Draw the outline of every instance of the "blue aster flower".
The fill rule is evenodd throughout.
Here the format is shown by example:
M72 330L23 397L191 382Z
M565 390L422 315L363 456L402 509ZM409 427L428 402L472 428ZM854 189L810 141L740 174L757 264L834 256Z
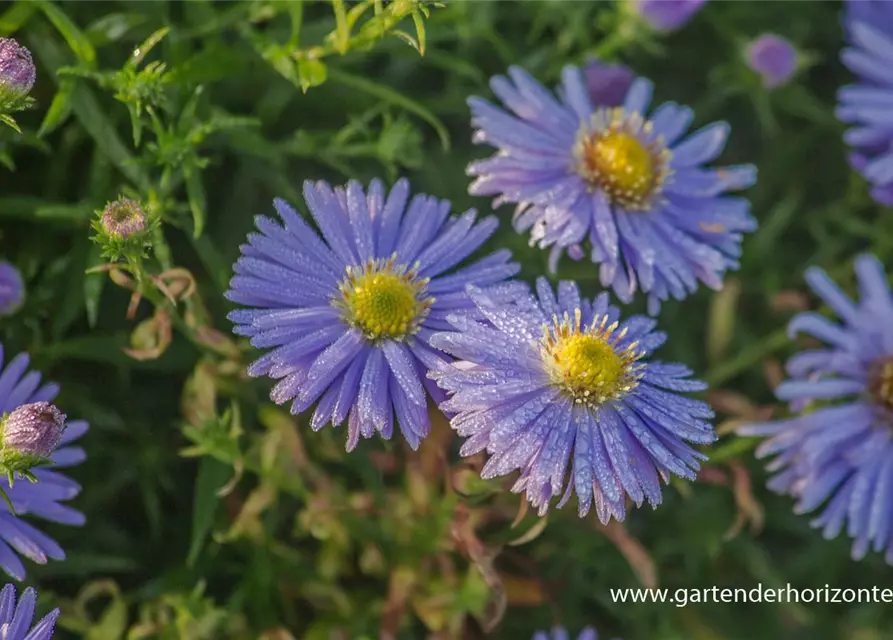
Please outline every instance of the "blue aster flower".
M743 426L740 434L767 438L757 449L758 457L775 456L766 468L774 474L767 485L774 491L796 497L796 513L810 513L824 507L812 525L822 529L827 540L838 536L846 523L848 535L854 539L852 558L862 559L870 547L876 552L885 550L887 562L893 564L893 300L882 264L870 254L857 257L855 267L860 299L852 302L821 269L810 268L804 276L812 289L840 319L839 324L812 311L796 315L789 325L789 334L806 333L824 344L797 354L787 362L788 379L775 390L779 399L792 402L793 418Z
M858 84L842 87L838 94L837 118L851 126L844 135L845 142L853 149L849 162L872 184L871 195L879 203L893 206L893 2L875 0L851 0L845 3L845 29L850 46L841 52L841 61L857 76Z
M452 271L493 233L499 223L491 216L477 223L475 210L450 218L450 202L419 194L409 202L409 183L400 179L388 195L376 179L365 192L357 181L333 190L326 182L304 183L304 195L309 209L322 234L321 238L287 203L278 199L273 203L285 226L263 216L255 219L259 233L250 234L238 261L227 298L252 308L230 313L237 334L249 336L255 348L275 347L250 366L249 375L280 379L269 397L279 405L292 400L291 413L298 414L318 403L310 425L314 430L348 421L347 450L353 450L360 436L367 438L378 432L386 439L392 437L394 417L413 450L429 432L426 388L437 402L443 393L425 377L425 369L442 364L444 357L428 345L432 332L448 329L447 315L474 308L464 289L467 283L490 287L519 272L508 251L498 251L458 270ZM510 295L512 283L497 288Z
M83 514L62 503L74 498L80 493L81 487L58 470L80 464L86 457L84 449L70 445L87 431L89 425L80 419L68 422L59 442L59 447L51 456L52 466L35 468L32 472L38 479L37 484L18 479L10 488L7 477L0 478L0 482L12 501L16 514L10 512L6 503L0 500L0 566L10 575L19 580L25 579L26 570L19 556L23 556L43 565L50 559L63 560L66 555L58 543L27 522L23 516L34 516L53 522L76 526L82 525L85 520ZM41 374L28 370L29 358L26 354L18 354L4 368L3 347L0 343L0 415L11 412L25 404L51 401L58 393L58 386L51 383L41 385Z
M520 477L512 490L525 493L529 502L545 515L552 498L564 493L557 506L562 507L576 491L581 518L594 505L600 521L624 520L626 495L639 506L646 498L653 507L661 502L660 480L668 482L671 473L693 480L704 456L684 442L709 443L715 440L709 406L676 393L704 390L704 383L687 379L691 372L685 366L644 360L666 340L651 318L635 316L621 322L617 308L609 305L607 292L591 301L582 299L575 283L560 282L556 296L547 281L541 278L536 285L538 297L527 291L510 302L496 300L477 288L469 292L487 324L459 314L448 317L456 332L435 334L431 343L456 358L458 363L442 366L429 374L451 397L440 408L455 414L450 423L460 436L466 437L460 453L466 457L485 450L489 455L481 477L492 478L520 470Z
M550 633L542 631L535 632L532 640L569 640L570 636L566 629L562 627L554 627ZM598 640L598 633L593 627L585 627L580 633L576 640Z
M560 256L565 252L573 259L582 259L586 241L591 260L598 265L602 286L611 286L623 302L631 301L637 288L648 294L649 312L654 315L667 297L682 299L697 288L699 281L719 290L726 270L737 268L743 234L757 228L747 200L723 195L728 191L746 188L755 183L756 169L751 165L713 169L702 166L720 155L731 128L724 122L711 124L684 138L694 115L690 108L665 102L648 116L653 84L639 77L631 84L621 107L609 108L591 102L584 75L578 67L565 67L556 98L521 68L509 68L509 77L495 76L490 86L511 114L478 97L470 98L476 141L498 148L496 156L470 164L468 174L476 177L468 190L473 195L497 195L496 204L516 202L515 227L520 232L531 229L531 244L550 249L549 268L554 273Z
M60 609L56 608L48 614L32 627L38 593L32 588L25 589L20 599L16 603L16 591L14 585L7 583L0 592L0 639L5 640L48 640L53 637L54 627L60 613Z

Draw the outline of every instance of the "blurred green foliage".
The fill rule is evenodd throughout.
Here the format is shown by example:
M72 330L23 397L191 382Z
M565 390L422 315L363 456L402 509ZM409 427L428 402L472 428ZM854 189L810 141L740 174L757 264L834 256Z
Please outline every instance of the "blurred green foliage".
M854 587L889 586L890 570L877 555L855 564L846 539L825 542L785 500L763 490L765 474L752 458L753 442L731 436L734 421L769 415L781 358L792 349L782 331L790 311L813 303L802 295L801 270L818 263L849 284L852 255L868 248L889 264L893 257L893 215L870 203L865 185L847 166L833 107L835 89L849 79L836 58L842 44L838 2L712 2L683 30L660 38L632 24L629 12L609 2L312 2L194 0L189 2L12 2L3 6L0 35L13 35L31 49L39 66L35 108L15 115L22 132L0 128L0 254L22 268L29 294L25 307L1 326L7 350L28 350L39 368L63 386L59 402L69 415L89 419L88 462L71 472L85 488L75 504L88 514L86 528L48 527L68 551L68 560L28 569L44 600L62 603L59 637L220 639L525 638L558 622L575 631L588 624L628 640L893 639L893 609L882 604L618 604L608 589L626 587ZM734 128L723 163L755 162L760 184L749 193L761 229L746 241L743 265L720 294L703 291L685 302L666 305L660 324L671 336L660 357L687 363L711 383L722 435L699 482L672 484L660 509L634 511L625 524L605 528L569 508L538 519L500 484L479 480L480 460L459 460L455 441L442 417L417 456L395 442L366 441L346 456L343 432L317 432L267 401L270 383L244 375L254 353L230 336L223 293L241 240L277 195L299 205L301 181L411 177L415 190L450 198L458 211L490 204L468 196L464 165L486 152L471 146L467 95L488 95L487 78L516 63L551 84L566 63L581 63L591 52L623 62L656 81L656 97L693 105L698 125L725 118ZM137 199L159 220L151 260L109 268L89 236L94 212L120 195ZM743 63L742 47L764 31L780 32L809 55L793 84L768 94ZM545 272L546 257L506 224L490 244L512 247L528 279ZM562 264L560 277L577 279L589 295L597 290L596 270L584 263Z

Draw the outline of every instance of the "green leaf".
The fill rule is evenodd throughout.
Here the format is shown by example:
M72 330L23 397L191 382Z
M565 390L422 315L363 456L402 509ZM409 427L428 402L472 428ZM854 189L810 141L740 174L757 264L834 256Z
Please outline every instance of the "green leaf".
M22 28L25 24L37 10L36 3L30 2L15 2L0 18L0 36L8 36Z
M21 134L22 132L18 125L12 117L6 114L0 114L0 121L6 124L16 131L17 133Z
M96 52L88 37L72 22L65 12L53 4L44 0L38 0L35 4L65 39L69 47L81 63L89 69L94 69L96 60Z
M196 480L193 505L192 533L190 547L187 559L187 565L193 566L198 557L209 534L220 503L218 492L227 482L232 474L232 467L208 456L203 456L199 464L198 475Z
M56 93L51 104L37 133L38 138L43 138L63 124L67 120L71 113L72 106L71 105L72 95L76 87L76 80L67 78L60 81L59 89Z
M98 320L99 306L102 292L108 280L105 274L88 274L84 279L83 284L85 306L87 315L88 323L91 329L95 328ZM101 244L95 243L91 243L91 247L87 257L86 266L87 270L105 263L102 257L103 248Z
M85 34L94 46L100 46L118 41L126 35L135 27L144 23L147 19L144 14L136 13L111 13L102 16L88 26Z
M204 189L201 179L201 171L191 168L186 170L185 175L185 180L187 195L191 212L193 216L193 222L194 226L193 233L194 238L198 238L202 235L205 224L207 203Z
M322 61L314 59L302 59L298 59L297 66L298 76L301 89L305 93L310 88L318 86L322 84L326 81L328 75L326 66Z
M135 68L143 61L146 56L170 31L170 27L162 27L154 32L137 47L133 51L133 53L127 64Z
M446 152L450 147L449 133L446 127L433 113L417 102L402 95L386 85L382 85L362 77L351 74L332 68L329 72L330 79L350 87L363 91L380 99L402 108L418 116L432 126L440 138L441 145Z

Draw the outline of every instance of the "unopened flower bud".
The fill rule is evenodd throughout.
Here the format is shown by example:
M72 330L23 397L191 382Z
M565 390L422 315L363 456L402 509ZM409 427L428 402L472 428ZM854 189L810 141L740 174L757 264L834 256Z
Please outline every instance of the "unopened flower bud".
M26 456L49 457L59 444L65 428L66 416L54 405L48 402L37 402L20 406L8 415L2 425L2 442L4 450L17 453Z
M0 317L10 315L16 312L21 306L24 300L25 294L24 282L18 269L10 263L4 261L0 261Z
M635 77L634 72L623 64L606 64L592 57L585 65L583 71L591 103L594 108L605 107L616 107L622 105L629 88Z
M29 50L12 38L0 38L0 95L2 102L7 103L19 100L27 95L33 87L36 77L35 67Z
M656 31L668 32L677 30L684 25L699 11L706 0L634 0L635 9L642 19L646 22Z
M106 232L113 237L125 238L137 232L143 231L146 227L146 216L139 203L130 199L122 198L108 204L102 215L102 225Z
M746 50L746 60L749 67L761 76L764 86L768 89L780 86L788 82L794 74L797 68L797 52L789 41L779 36L771 34L765 34L752 42Z

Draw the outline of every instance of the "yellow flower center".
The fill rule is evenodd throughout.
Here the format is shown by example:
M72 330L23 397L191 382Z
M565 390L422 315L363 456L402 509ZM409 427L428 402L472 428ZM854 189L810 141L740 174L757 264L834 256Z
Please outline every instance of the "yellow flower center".
M339 286L340 296L333 300L333 305L340 309L344 320L350 325L359 329L369 340L390 339L401 339L417 332L435 298L427 296L427 279L418 278L416 268L409 268L405 265L396 265L396 254L386 260L371 260L363 265L347 267L345 278Z
M669 166L670 152L659 138L649 142L652 124L636 114L626 116L621 108L599 110L594 116L590 127L584 127L579 133L575 150L578 172L590 185L601 189L611 201L631 211L647 209L659 194L663 184L670 173Z
M581 311L577 309L572 321L566 313L562 321L554 317L552 327L545 325L541 351L547 372L554 383L577 403L594 407L623 396L637 386L644 366L635 363L644 353L637 351L638 343L634 342L620 349L619 343L626 336L626 329L617 332L618 322L607 325L608 316L596 317L590 326L581 328Z
M874 362L869 369L868 382L868 389L874 401L882 407L893 412L893 357L884 357Z

